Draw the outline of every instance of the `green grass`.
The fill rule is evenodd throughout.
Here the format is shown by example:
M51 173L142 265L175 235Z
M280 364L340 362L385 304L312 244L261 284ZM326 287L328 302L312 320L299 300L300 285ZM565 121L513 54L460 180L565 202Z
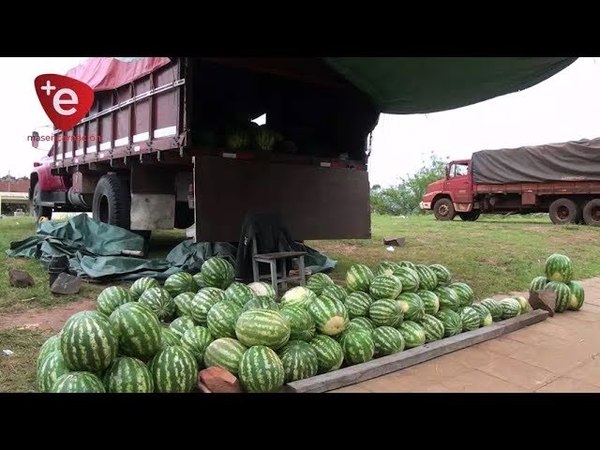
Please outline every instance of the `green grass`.
M48 274L38 260L8 257L5 252L13 241L21 240L35 234L35 223L31 217L6 217L0 220L0 313L21 311L29 308L40 307L50 307L82 299L94 299L106 285L84 282L79 293L75 295L55 295L50 292L48 282ZM179 230L154 232L151 242L150 258L164 258L172 248L185 238L185 232ZM25 270L31 274L35 282L34 287L22 288L17 288L9 286L7 273L10 268Z
M406 260L428 264L439 263L448 267L454 275L454 280L468 282L473 288L478 299L495 294L526 290L532 277L543 274L545 258L556 252L568 255L574 263L576 278L581 279L600 275L600 228L579 225L559 226L551 224L547 216L482 216L477 222L464 222L457 220L450 222L438 222L431 215L411 216L406 218L373 215L372 220L372 240L311 241L307 244L338 260L338 265L331 275L335 280L342 281L346 271L353 263L362 262L372 267L385 260L396 261ZM382 242L384 237L406 237L405 247L396 247L394 252L388 252Z
M9 349L14 353L9 356L0 355L0 392L36 392L36 365L38 353L41 346L46 339L53 334L48 331L18 330L20 329L0 329L0 342L1 346L0 350Z

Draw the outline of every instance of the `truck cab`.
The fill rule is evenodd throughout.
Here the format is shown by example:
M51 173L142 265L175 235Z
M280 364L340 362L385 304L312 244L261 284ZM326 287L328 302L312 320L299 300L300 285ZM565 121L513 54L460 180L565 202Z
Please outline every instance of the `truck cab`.
M447 164L445 178L429 184L420 206L421 210L433 210L436 219L441 220L453 220L457 214L462 220L469 221L476 220L479 216L479 211L474 208L473 195L473 186L471 172L471 161L467 159L451 161Z

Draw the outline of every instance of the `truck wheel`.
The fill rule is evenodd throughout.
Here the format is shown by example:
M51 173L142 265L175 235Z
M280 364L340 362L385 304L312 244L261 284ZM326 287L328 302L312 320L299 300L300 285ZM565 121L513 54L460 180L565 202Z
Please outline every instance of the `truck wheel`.
M451 200L447 198L442 198L437 201L434 205L434 214L437 220L453 220L455 216L455 210L453 204Z
M475 221L478 219L480 215L480 211L470 211L472 212L462 213L458 213L459 217L464 221Z
M31 203L31 208L36 222L42 217L46 217L49 221L52 217L53 207L41 206L41 189L39 183L36 183L34 187Z
M96 220L130 230L130 190L126 180L114 174L108 174L101 177L97 184L93 198L92 206L93 218Z
M567 198L560 198L551 203L549 210L549 214L551 221L555 224L559 224L563 225L568 224L573 224L578 222L580 215L580 209L575 202Z
M583 219L585 224L592 226L600 226L600 199L593 199L588 202L583 209Z

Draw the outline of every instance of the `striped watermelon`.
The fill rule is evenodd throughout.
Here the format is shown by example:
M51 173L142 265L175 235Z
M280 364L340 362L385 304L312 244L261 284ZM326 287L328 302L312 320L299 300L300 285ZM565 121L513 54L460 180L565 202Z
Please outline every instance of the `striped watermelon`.
M477 311L480 317L480 327L488 326L492 324L493 322L492 316L488 309L484 306L479 303L475 303L469 307L473 308L476 312Z
M456 282L449 285L450 288L455 291L458 297L459 301L459 306L468 306L472 304L474 299L474 293L471 287L465 283L460 282Z
M130 357L117 357L104 375L104 385L107 393L151 393L155 390L152 375L146 365L138 359Z
M207 327L213 337L218 338L226 337L235 338L236 336L236 331L235 327L238 319L242 313L242 308L237 304L232 302L222 301L212 306L207 315Z
M272 310L261 309L248 311L241 314L235 325L235 333L239 341L243 344L249 347L254 346L266 346L277 350L287 343L290 337L291 329L288 321L280 312Z
M206 326L207 324L207 317L208 313L213 306L222 300L221 294L209 288L201 288L192 300L191 309L191 316L197 325Z
M444 266L440 264L433 264L428 267L435 272L438 280L439 285L446 285L450 284L452 277L451 272Z
M397 264L401 267L406 267L415 270L417 265L409 261L401 261Z
M521 310L521 306L517 299L511 298L506 298L498 302L502 308L502 319L506 319L513 318L519 315Z
M567 283L571 281L573 277L573 266L569 257L561 254L552 254L547 259L545 263L545 270L546 278L551 281Z
M412 321L405 321L397 328L403 336L405 343L405 348L409 349L420 346L425 344L426 340L426 336L425 331L421 325L416 322Z
M403 351L405 346L404 338L399 330L389 326L382 326L373 330L371 334L374 344L375 356L382 356L394 354Z
M446 286L440 286L433 292L438 296L439 302L439 309L446 309L457 310L461 306L459 298L456 291Z
M344 353L344 359L348 365L351 365L363 363L373 359L375 352L375 345L371 333L363 331L354 330L344 333L340 343Z
M200 275L199 277L204 287L216 287L224 290L228 288L230 284L234 281L235 275L235 270L232 264L224 258L218 257L211 257L202 264Z
M117 336L110 321L105 315L95 311L81 311L71 316L66 322L61 333L61 352L67 367L73 371L80 371L99 372L106 369L116 357L118 346ZM126 306L134 303L127 303L119 308Z
M543 290L546 285L549 281L545 276L539 276L534 278L531 282L529 287L529 291L536 291Z
M119 306L128 302L133 301L128 290L118 286L112 286L107 288L106 288L98 295L96 308L100 312L108 316Z
M527 299L526 299L522 296L516 296L518 297L513 297L519 302L520 306L520 314L523 314L528 312L531 308L531 307Z
M181 338L185 332L189 329L193 328L195 325L193 319L189 316L181 316L170 323L169 328L176 334L178 338Z
M447 337L457 335L461 333L463 328L462 321L460 315L456 312L452 310L448 309L443 309L438 312L437 317L440 320L444 326L444 336Z
M105 393L105 389L103 383L98 377L98 376L92 373L83 371L78 371L76 372L71 372L61 375L56 381L50 391L52 393Z
M461 319L462 325L462 331L471 331L480 328L481 317L478 311L473 308L469 306L465 306L460 309L459 314Z
M192 353L182 346L170 346L159 351L150 362L148 366L153 378L155 391L161 393L186 393L191 391L196 383L198 372L198 365L196 359Z
M255 296L260 297L265 297L269 299L274 301L276 299L277 295L272 285L268 283L264 282L253 282L247 286L254 292Z
M170 294L165 288L155 287L147 290L139 297L139 303L144 304L150 308L157 316L162 321L168 322L175 316L176 310L176 306Z
M492 317L493 321L497 321L501 320L502 316L502 308L500 304L496 300L492 298L488 298L481 301L480 305L484 306L490 313Z
M347 287L353 291L369 292L369 288L371 281L374 277L373 273L369 267L363 264L355 264L350 267L346 274L345 278Z
M276 353L270 347L258 345L250 348L246 351L242 357L239 368L239 376L240 382L245 391L253 393L274 392L280 390L284 383L285 379L285 372L282 362Z
M324 298L318 298L308 306L308 310L315 322L318 331L323 334L334 336L343 332L349 320L348 314L345 304L336 300Z
M402 291L402 284L399 278L398 278L393 275L380 275L373 278L369 286L369 293L374 300L383 299L395 299Z
M237 376L239 371L240 362L243 355L248 348L235 339L229 338L220 338L211 342L207 347L204 353L204 364L206 367L217 366L224 368L233 374Z
M375 326L397 326L403 318L402 311L398 302L392 299L382 299L374 301L370 306L369 311L369 317Z
M411 292L418 292L420 283L419 278L417 271L408 267L398 267L394 274L400 281L402 285L402 293Z
M428 314L424 314L418 323L419 323L424 330L426 339L426 343L436 341L442 339L444 336L445 328L443 322L436 317L432 315Z
M345 303L347 297L349 293L343 287L336 285L329 285L324 288L321 294L321 297L335 299Z
M217 302L225 301L227 300L227 296L224 290L214 287L205 287L201 289L201 290L217 300Z
M403 318L409 320L416 321L420 320L423 316L425 312L424 308L424 304L422 300L418 294L414 293L403 293L398 297L397 302L402 310Z
M423 290L434 290L438 285L438 281L436 273L428 266L423 264L419 264L414 267L419 277L419 288Z
M320 296L322 292L325 287L334 284L333 280L327 275L323 273L316 273L311 276L307 279L306 288L310 289L313 292L318 296Z
M385 261L377 265L373 271L374 276L387 275L394 275L395 273L400 267L397 263L393 262Z
M215 339L207 328L199 326L195 326L185 331L185 332L181 338L181 345L192 353L196 358L199 367L202 367L204 362L204 355L208 346Z
M368 294L361 292L352 292L347 298L345 304L348 314L350 318L363 317L367 316L369 311L370 306L373 302L373 300Z
M578 281L572 281L568 283L568 285L570 292L570 298L568 306L568 309L576 311L580 309L583 305L585 300L585 293L582 284Z
M303 308L307 308L310 303L316 300L317 296L312 290L302 286L298 286L288 290L284 293L281 299L281 306L299 306Z
M310 343L311 347L315 350L318 360L318 373L320 374L336 370L341 367L344 359L344 353L340 344L331 337L324 335L317 335Z
M42 345L38 354L37 363L36 367L39 368L43 360L52 353L57 350L60 351L60 334L56 334L47 339Z
M280 308L280 304L268 297L264 297L256 297L247 302L242 309L242 312L253 310L265 309L278 311Z
M57 379L61 376L69 372L61 352L60 350L54 350L53 352L47 353L40 363L37 369L37 384L39 392L50 392Z
M143 292L153 287L160 287L159 283L156 279L149 277L143 277L136 280L131 286L129 291L131 297L134 302L141 296Z
M279 351L279 356L284 369L284 376L285 382L290 382L311 377L317 374L318 366L318 360L316 352L309 343L298 340L291 340Z
M193 299L196 294L193 292L185 292L176 296L173 300L176 306L176 316L192 316L192 307Z
M111 315L109 319L118 337L119 352L124 356L131 356L145 361L153 356L158 352L161 346L161 328L157 317L148 307L143 304L137 303L126 303L115 310Z
M165 327L160 327L161 342L160 347L162 349L174 345L181 345L181 338L170 329Z
M290 340L299 340L309 342L314 338L316 331L316 326L312 317L308 311L299 306L286 306L281 309L280 313L288 322L290 326Z
M192 275L192 276L199 290L208 286L205 286L203 281L201 272L198 272Z
M199 289L191 274L186 272L179 272L168 277L165 281L164 285L164 289L173 297L185 292L195 292Z
M375 329L375 326L371 320L371 319L364 317L357 317L350 320L346 328L346 330L356 329L360 329L371 332Z
M424 306L424 313L431 315L435 315L439 311L440 305L440 301L438 295L431 291L419 290L415 293L421 298Z
M246 285L242 283L234 281L229 286L225 291L225 295L227 300L235 303L242 307L249 301L255 297L254 292Z
M555 312L563 312L567 309L570 302L571 293L568 285L562 282L554 281L550 281L544 288L555 292L556 296L556 301Z

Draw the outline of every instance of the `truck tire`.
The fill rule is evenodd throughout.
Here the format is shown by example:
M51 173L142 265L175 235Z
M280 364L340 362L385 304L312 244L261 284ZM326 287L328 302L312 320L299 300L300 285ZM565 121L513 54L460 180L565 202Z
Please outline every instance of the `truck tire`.
M470 212L462 213L458 213L459 217L464 221L475 221L479 218L480 214L480 211L472 211Z
M31 208L34 218L36 222L42 217L46 217L49 221L52 217L53 207L41 206L41 189L39 183L36 183L33 191L31 203Z
M97 184L93 198L92 207L93 219L129 230L130 226L130 206L131 202L130 191L127 181L115 174L108 174L101 177Z
M593 199L586 203L583 209L583 220L586 225L595 226L600 226L600 199Z
M555 224L563 225L570 224L576 224L581 216L580 209L575 202L567 198L560 198L551 203L549 210L549 214L551 221Z
M456 214L453 204L451 200L447 198L443 198L436 201L433 209L435 217L438 220L446 221L447 220L453 220Z

